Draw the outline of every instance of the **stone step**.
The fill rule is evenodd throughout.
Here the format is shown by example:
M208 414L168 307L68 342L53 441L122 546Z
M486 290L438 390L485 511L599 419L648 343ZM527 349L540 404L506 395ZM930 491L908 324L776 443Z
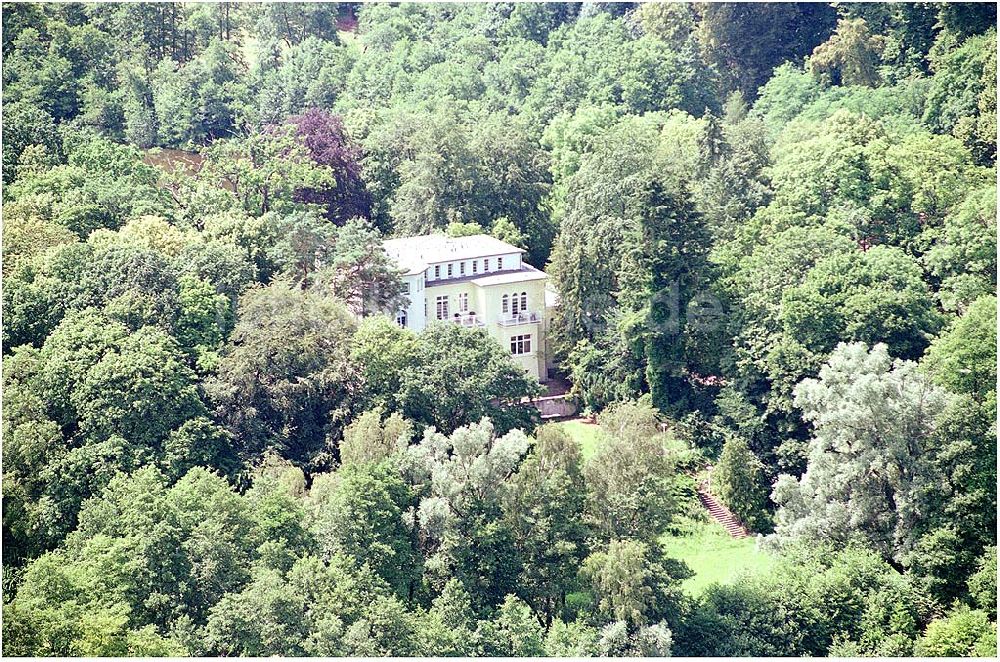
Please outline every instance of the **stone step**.
M697 489L699 500L709 513L724 529L730 535L735 538L747 538L750 534L731 511L722 504L709 492L706 484L700 484Z

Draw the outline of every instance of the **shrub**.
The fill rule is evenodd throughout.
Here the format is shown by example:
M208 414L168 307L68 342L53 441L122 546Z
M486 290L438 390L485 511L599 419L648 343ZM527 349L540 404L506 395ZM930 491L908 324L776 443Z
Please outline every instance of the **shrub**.
M726 441L717 465L712 474L712 489L722 500L742 521L748 527L756 531L767 532L771 527L770 517L767 512L768 488L763 464L750 449L745 439L732 434Z

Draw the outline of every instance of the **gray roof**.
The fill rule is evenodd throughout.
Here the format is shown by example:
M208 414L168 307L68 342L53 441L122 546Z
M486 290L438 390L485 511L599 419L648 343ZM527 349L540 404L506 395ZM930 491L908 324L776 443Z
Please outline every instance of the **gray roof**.
M471 282L479 287L547 279L547 274L526 263L522 262L521 268L516 270L508 270L476 274L468 274L461 277L427 281L426 287L431 288L438 286L446 286L464 282Z
M463 260L526 252L524 250L485 234L460 237L449 237L443 233L386 240L382 244L386 251L408 275L420 273L432 265Z
M493 273L486 275L482 275L472 280L475 284L481 287L527 281L546 279L548 277L545 273L526 263L522 263L522 268L516 271L504 271Z

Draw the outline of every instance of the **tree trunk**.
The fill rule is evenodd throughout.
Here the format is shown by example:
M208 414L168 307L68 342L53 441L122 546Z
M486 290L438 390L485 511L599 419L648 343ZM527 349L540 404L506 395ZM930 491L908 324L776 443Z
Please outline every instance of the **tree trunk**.
M286 31L285 39L287 44L291 47L293 45L292 40L292 32L287 12L285 5L282 5L282 15L284 19Z

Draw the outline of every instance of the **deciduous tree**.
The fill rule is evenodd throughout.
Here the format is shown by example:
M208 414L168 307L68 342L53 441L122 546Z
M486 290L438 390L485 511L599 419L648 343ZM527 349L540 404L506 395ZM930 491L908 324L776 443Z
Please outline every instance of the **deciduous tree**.
M919 492L936 478L926 454L934 428L934 419L948 405L949 395L921 376L915 363L891 359L885 344L869 349L864 343L840 344L820 371L819 379L806 379L795 390L796 405L814 428L806 471L800 479L787 475L780 476L771 496L779 506L776 516L776 540L811 539L822 528L824 539L845 542L860 536L893 563L900 564L903 556L913 546L919 520Z

